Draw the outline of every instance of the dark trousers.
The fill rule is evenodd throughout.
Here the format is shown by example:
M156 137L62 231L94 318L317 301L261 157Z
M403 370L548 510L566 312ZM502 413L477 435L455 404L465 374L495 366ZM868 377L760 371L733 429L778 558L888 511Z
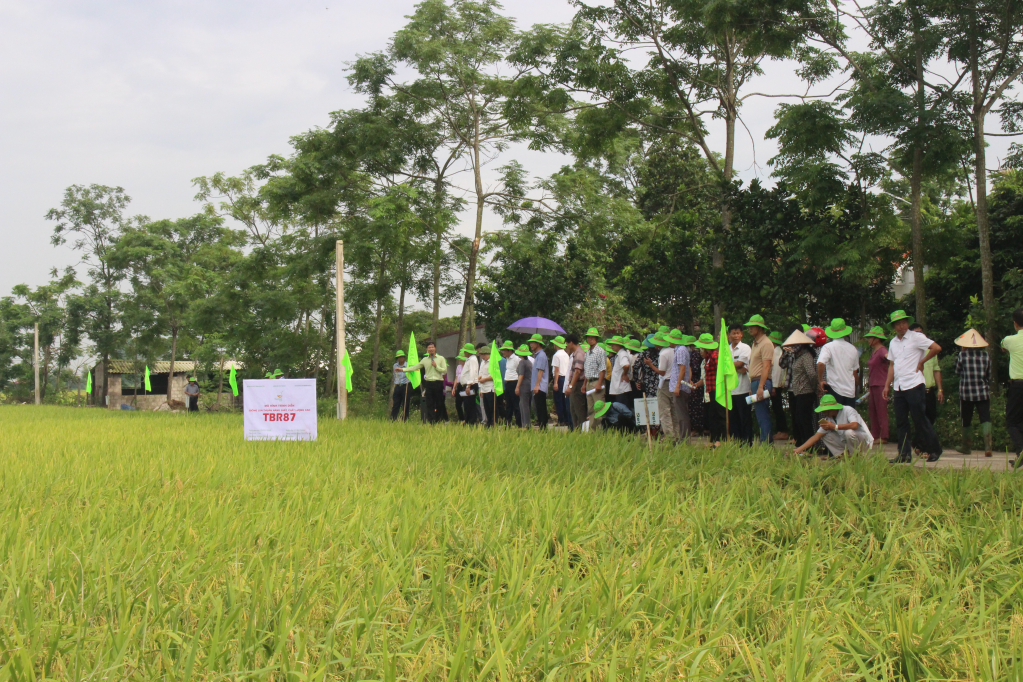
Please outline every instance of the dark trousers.
M830 387L829 385L825 392L834 397L839 404L851 407L855 407L856 399L855 397L849 397L839 394Z
M939 440L931 422L927 417L926 412L927 392L923 384L910 389L901 391L894 391L893 405L896 418L897 433L900 459L910 460L912 453L912 441L910 435L910 418L912 418L918 442L922 451L930 455L940 455L942 450Z
M711 442L718 442L724 439L725 435L725 416L726 408L712 398L711 402L704 403L704 411L709 437ZM697 396L697 399L701 396Z
M468 392L468 396L462 397L462 408L464 416L464 421L466 425L475 425L479 423L481 418L479 410L478 394L476 392L478 388L474 385Z
M794 440L797 446L802 446L817 430L815 409L817 401L814 392L798 395L791 394L790 407L792 415L792 427Z
M937 386L926 389L926 398L925 413L927 418L932 425L936 424L938 403L937 402Z
M635 412L635 394L630 390L629 392L618 394L610 394L610 401L622 404L629 408L630 411Z
M729 428L731 438L735 440L752 446L753 438L752 413L752 406L745 401L748 394L732 395L732 403L733 407L729 413Z
M547 428L549 419L549 410L547 404L547 393L544 391L539 391L533 395L533 407L537 417L537 424L541 430Z
M787 422L784 407L783 395L784 389L777 389L773 391L771 398L771 406L775 423L774 428L775 432L788 433Z
M569 396L563 392L565 387L566 377L558 377L556 389L553 394L553 398L558 419L559 425L572 426L569 403Z
M408 393L410 389L410 384L399 384L394 386L392 401L391 420L393 421L397 420L400 412L402 415L402 420L407 422L409 413L410 401L410 397Z
M1014 448L1018 456L1023 455L1023 380L1010 380L1006 397L1006 426Z
M424 381L423 384L425 392L424 396L426 405L425 413L427 422L432 424L446 418L445 397L443 381L437 380L433 381Z
M465 398L461 394L463 387L459 384L454 385L454 403L459 422L465 423L466 419L464 409Z
M186 396L188 403L188 411L193 412L198 411L198 396Z
M497 410L497 399L494 392L479 394L480 405L484 413L484 425L489 428L494 425L495 419L495 414L500 414Z
M962 425L964 429L968 429L972 423L974 412L976 410L981 424L988 423L991 421L990 414L990 400L974 401L961 400L960 402Z
M507 425L511 427L521 427L521 422L520 411L519 407L520 403L519 396L515 395L515 384L511 381L507 381L505 385L505 394L502 396L505 402L505 417Z

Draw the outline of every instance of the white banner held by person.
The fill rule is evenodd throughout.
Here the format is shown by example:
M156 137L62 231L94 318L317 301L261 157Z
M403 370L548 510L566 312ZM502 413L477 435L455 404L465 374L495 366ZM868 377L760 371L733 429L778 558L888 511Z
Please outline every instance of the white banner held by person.
M316 385L315 379L265 379L261 380L244 380L244 435L246 440L317 440L317 418Z
M636 426L647 426L647 421L646 416L648 412L650 417L649 426L659 426L659 419L657 397L643 397L637 398L634 402Z

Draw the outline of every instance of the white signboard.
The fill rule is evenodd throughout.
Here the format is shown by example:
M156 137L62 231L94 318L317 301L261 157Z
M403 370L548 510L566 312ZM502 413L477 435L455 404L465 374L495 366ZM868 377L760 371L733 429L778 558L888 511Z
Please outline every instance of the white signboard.
M246 440L317 440L317 411L315 379L265 379L261 380L244 380L244 434Z
M650 426L659 426L659 419L657 397L644 397L642 398L636 398L634 402L636 422L637 426L647 426L647 414L649 414L649 422Z

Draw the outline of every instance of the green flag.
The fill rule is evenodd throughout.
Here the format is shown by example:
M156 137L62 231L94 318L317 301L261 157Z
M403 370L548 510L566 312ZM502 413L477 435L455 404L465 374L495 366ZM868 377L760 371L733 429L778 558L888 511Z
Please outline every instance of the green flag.
M236 373L236 369L234 365L231 366L229 377L229 383L234 397L238 397L238 389Z
M730 346L728 342L725 321L722 319L719 343L716 376L715 398L718 403L730 410L732 406L731 390L738 386L738 374L736 370Z
M496 341L492 341L491 355L489 361L489 371L494 383L495 396L500 397L504 391L503 384L503 377L501 376L499 360L500 357Z
M145 367L144 380L144 387L147 392L152 392L151 384L150 379L150 371L147 364Z
M414 336L414 331L410 336L409 348L407 354L407 366L411 367L419 363L419 358ZM411 385L414 389L418 389L421 382L420 370L408 373Z
M91 371L87 371L87 380L85 392L88 394L92 394L92 380Z
M353 372L352 367L347 349L346 349L343 357L342 364L345 369L345 384L347 392L352 392L352 374Z

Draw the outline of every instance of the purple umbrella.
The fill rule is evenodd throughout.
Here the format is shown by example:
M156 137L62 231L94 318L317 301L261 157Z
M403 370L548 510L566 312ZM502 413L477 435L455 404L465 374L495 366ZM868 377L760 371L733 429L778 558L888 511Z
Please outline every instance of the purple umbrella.
M546 318L540 317L531 317L521 319L515 322L507 328L512 331L525 334L557 335L561 334L565 334L565 330L556 323Z

